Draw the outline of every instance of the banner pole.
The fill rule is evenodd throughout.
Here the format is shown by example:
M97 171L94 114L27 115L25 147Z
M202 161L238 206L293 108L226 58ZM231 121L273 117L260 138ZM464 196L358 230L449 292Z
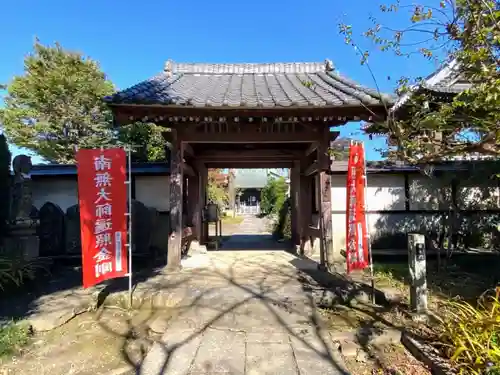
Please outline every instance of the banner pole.
M131 152L131 148L127 146L128 171L128 288L129 308L132 309L133 302L132 299L132 243L133 245L132 238L132 175Z
M367 186L367 171L366 154L364 146L364 143L362 143L363 147L363 153L364 165L363 169L364 189L364 201L365 221L367 242L369 257L369 262L371 282L372 294L372 303L375 304L375 284L373 262L371 244L371 239L370 232L368 207L367 194L368 191Z

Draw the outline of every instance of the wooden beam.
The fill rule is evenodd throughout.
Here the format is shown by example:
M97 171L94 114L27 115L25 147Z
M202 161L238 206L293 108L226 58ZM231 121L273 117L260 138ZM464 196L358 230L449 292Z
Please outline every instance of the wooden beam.
M170 130L164 130L166 131L162 131L161 134L165 141L171 143L175 140L177 140L177 134L176 132L174 136Z
M190 165L185 162L183 162L182 165L183 173L187 175L188 176L192 177L196 176L196 174L194 170Z
M339 131L328 131L328 135L327 137L328 141L332 142L336 140L339 137L340 133Z
M206 204L206 190L208 182L208 172L207 168L205 164L199 160L196 160L195 163L196 171L199 177L198 194L198 206L199 222L200 224L198 228L196 229L197 231L196 235L201 245L202 244L206 244L208 240L208 224L202 221L202 212Z
M252 159L224 158L200 158L201 161L208 164L215 164L213 163L222 164L226 163L233 164L263 164L267 165L275 163L280 164L286 163L290 165L293 163L293 158L273 158L265 157L257 158L257 157Z
M200 160L206 164L207 168L232 168L236 169L241 168L292 168L293 165L293 161L278 161L274 160L262 161L250 161L252 160L244 161L216 161L208 162L205 160Z
M193 157L195 156L195 153L192 147L192 146L185 142L183 142L183 145L185 154L186 154Z
M224 150L209 150L198 152L197 157L199 159L218 159L222 160L226 159L233 160L239 160L259 158L295 158L300 157L302 153L300 151L288 150L281 150L278 145L276 150L268 149L246 149L230 151Z
M319 163L316 161L309 165L310 166L306 168L304 175L305 174L306 176L310 176L318 172L319 170Z
M168 242L167 269L172 270L177 270L181 268L181 244L182 239L183 197L183 167L182 163L183 157L183 143L178 141L176 129L172 129L166 136L170 144L170 232Z
M252 131L244 131L237 133L214 133L192 132L184 133L182 136L184 140L190 143L307 143L319 141L321 137L321 133L308 131L309 132L289 133L268 133Z
M218 120L222 118L228 119L236 117L245 118L253 118L255 123L256 119L266 118L268 122L278 118L286 120L292 117L301 122L314 125L334 126L344 124L348 121L380 121L386 118L387 113L384 105L382 103L369 106L350 106L340 107L336 106L319 108L315 107L250 108L240 107L229 108L225 107L204 107L182 106L154 104L150 105L140 104L108 104L119 124L124 125L137 121L153 122L159 125L174 127L178 125L184 127L188 126L195 121L200 122L207 118Z
M317 142L313 142L308 148L305 153L305 156L308 156L314 152L319 147L319 143Z
M188 178L188 200L187 200L189 211L189 215L193 226L193 230L194 236L200 243L201 240L201 212L202 208L200 200L201 197L200 192L200 187L201 181L199 173L196 173L195 176Z

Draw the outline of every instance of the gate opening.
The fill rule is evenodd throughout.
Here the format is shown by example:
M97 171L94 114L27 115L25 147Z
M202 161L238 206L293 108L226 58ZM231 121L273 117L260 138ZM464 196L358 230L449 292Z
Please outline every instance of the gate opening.
M291 248L290 217L291 212L288 208L290 196L290 170L286 168L227 168L225 169L208 169L207 195L206 200L212 210L216 205L218 212L218 220L210 222L213 218L207 217L208 225L208 239L207 243L209 250L282 250Z

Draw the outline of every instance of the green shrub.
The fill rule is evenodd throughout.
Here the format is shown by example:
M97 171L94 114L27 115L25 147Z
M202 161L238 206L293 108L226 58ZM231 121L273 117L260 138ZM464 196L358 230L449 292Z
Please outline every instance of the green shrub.
M500 373L500 287L497 287L494 296L485 294L479 299L477 307L463 301L452 301L447 303L443 311L444 314L440 325L441 329L440 340L444 354L459 368L461 374L475 375L486 374L494 375Z
M16 354L19 350L29 342L29 338L31 333L30 327L26 324L11 322L5 325L0 326L0 357Z
M287 198L281 205L279 208L279 216L274 228L273 233L276 238L281 239L290 240L292 237L291 212L291 199Z
M262 213L267 215L271 214L278 215L281 209L287 198L288 185L284 177L270 177L261 192L261 201L260 206Z

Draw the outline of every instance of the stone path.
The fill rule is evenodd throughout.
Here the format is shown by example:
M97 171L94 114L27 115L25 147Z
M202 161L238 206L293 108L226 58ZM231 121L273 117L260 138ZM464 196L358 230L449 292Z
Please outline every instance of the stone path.
M269 221L265 218L261 218L254 216L245 216L243 221L240 224L238 229L235 234L269 234Z
M258 218L257 216L245 216L244 220L239 224L238 228L234 230L230 237L221 246L222 250L263 250L284 249L284 244L276 242L269 231L269 220L265 218Z
M308 288L303 284L301 269L315 266L284 251L246 251L216 252L200 255L209 258L203 267L182 271L185 277L182 284L177 287L184 295L176 318L168 322L162 341L155 344L144 360L138 374L145 375L253 374L257 375L274 374L301 375L348 374L328 333L322 329Z

